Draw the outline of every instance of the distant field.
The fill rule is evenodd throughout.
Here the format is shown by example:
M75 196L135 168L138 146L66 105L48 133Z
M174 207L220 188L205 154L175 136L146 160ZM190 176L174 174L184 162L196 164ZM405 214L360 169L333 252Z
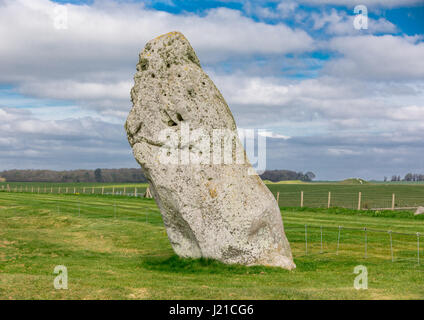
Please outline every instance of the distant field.
M92 195L56 195L0 192L0 299L390 299L424 299L424 266L418 266L416 237L414 232L424 233L424 217L414 217L411 212L382 212L378 214L368 211L292 209L284 208L282 213L287 235L291 244L297 269L291 272L279 268L231 266L208 260L181 259L175 256L168 241L159 211L154 201L141 198ZM69 290L57 290L53 289L54 269L58 265L66 265L69 275ZM355 290L353 268L359 264L367 266L369 278L368 290ZM368 234L367 258L364 258L364 232L360 230L365 226L383 231ZM385 230L409 233L413 235L393 235L394 262L391 262L389 235ZM323 227L323 253L320 254L320 227ZM341 224L343 228L337 252L338 228ZM307 228L307 251L305 245L305 224Z
M395 208L424 206L424 184L386 183L379 183L353 184L329 182L318 182L308 183L296 181L292 182L270 183L266 183L276 198L279 191L279 205L282 207L299 207L301 202L301 190L304 194L304 199L303 203L304 207L320 208L326 208L328 204L328 193L331 192L331 199L330 206L356 209L358 205L359 192L361 192L361 208L365 209L380 208L391 208L392 204L392 194L395 193ZM101 194L132 195L137 191L137 195L144 193L148 184L115 184L93 183L9 183L0 183L0 191L8 185L12 191L22 192L47 193L59 193Z

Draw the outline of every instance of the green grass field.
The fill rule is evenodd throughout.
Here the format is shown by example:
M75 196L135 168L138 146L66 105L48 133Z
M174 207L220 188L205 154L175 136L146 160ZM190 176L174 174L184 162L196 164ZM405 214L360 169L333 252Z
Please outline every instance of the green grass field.
M182 259L175 256L168 241L158 208L153 200L122 196L34 194L0 192L0 299L419 299L424 298L424 266L418 266L416 232L424 232L423 217L414 217L411 212L388 212L356 211L340 209L299 209L281 208L287 235L291 244L297 268L291 272L277 268L225 265L215 261ZM66 265L69 275L69 290L55 290L52 285L56 275L52 273L56 265ZM353 268L361 264L367 266L369 279L368 290L355 290ZM393 234L393 249L394 261L392 263L388 232L367 232L367 258L364 257L364 232L360 229L364 227L384 231L391 230L412 235ZM321 227L323 227L323 253L321 253ZM308 249L305 244L305 224L307 228ZM339 239L338 229L340 225L344 226Z

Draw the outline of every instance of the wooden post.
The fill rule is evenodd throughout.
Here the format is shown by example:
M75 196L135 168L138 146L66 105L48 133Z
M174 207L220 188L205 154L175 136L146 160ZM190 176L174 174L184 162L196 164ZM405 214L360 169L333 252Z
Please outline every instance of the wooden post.
M148 199L152 198L152 196L150 190L150 186L148 186L145 192L144 197L145 198L150 198Z
M276 200L278 205L279 205L279 200L280 192L277 192L277 196Z
M102 196L104 193L104 187L102 187Z
M361 192L359 192L358 199L358 206L357 210L361 210L361 196L362 196Z
M301 191L301 198L300 207L303 208L304 200L304 193L305 192Z
M94 187L92 187L92 194L94 194Z
M113 185L112 191L112 195L116 194L115 193L115 187Z
M331 205L331 192L329 192L328 195L328 207L327 205L328 209L329 209Z
M126 187L124 187L123 192L124 197L126 194Z
M58 190L58 194L62 193L61 192L61 187L59 187Z
M84 186L83 188L83 192L85 195L85 192L86 188Z
M393 192L392 197L392 205L391 210L394 210L395 206L395 195Z
M135 188L134 193L134 197L137 197L137 188Z
M76 188L74 186L74 194L76 194Z

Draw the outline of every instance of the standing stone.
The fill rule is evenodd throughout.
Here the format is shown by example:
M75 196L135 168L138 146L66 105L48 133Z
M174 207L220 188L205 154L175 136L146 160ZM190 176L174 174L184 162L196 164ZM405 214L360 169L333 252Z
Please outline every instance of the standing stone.
M133 106L126 123L127 136L135 157L149 182L150 190L160 209L170 242L176 254L182 257L198 258L202 257L216 259L225 263L274 266L290 269L295 268L289 244L285 235L280 210L273 195L256 174L252 174L252 167L248 161L236 162L237 151L230 151L231 164L225 160L225 153L216 155L212 138L208 140L203 138L191 140L196 130L200 130L211 138L217 129L226 130L236 134L230 140L230 146L241 146L233 116L222 95L202 69L199 60L187 39L180 32L171 32L148 42L140 55L131 95ZM177 157L167 141L178 134L176 147L179 151ZM178 161L163 161L166 156ZM221 149L224 137L217 145ZM215 164L214 157L222 162ZM202 161L191 161L200 157ZM190 136L190 140L185 139L186 134Z

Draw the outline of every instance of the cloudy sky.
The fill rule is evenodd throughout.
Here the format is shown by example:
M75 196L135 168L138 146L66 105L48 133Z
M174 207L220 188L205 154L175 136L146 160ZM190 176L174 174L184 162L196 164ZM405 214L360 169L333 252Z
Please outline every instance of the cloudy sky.
M268 129L274 133L267 140L267 169L311 170L322 180L355 177L378 179L395 174L403 175L409 171L424 173L424 0L292 0L273 1L221 0L183 1L173 0L151 1L86 1L0 0L0 170L17 168L48 169L107 168L136 167L122 126L131 107L129 94L139 53L147 41L161 34L176 30L184 33L196 51L204 68L222 92L234 114L238 127ZM357 30L354 26L356 4L366 5L368 12L368 29Z

